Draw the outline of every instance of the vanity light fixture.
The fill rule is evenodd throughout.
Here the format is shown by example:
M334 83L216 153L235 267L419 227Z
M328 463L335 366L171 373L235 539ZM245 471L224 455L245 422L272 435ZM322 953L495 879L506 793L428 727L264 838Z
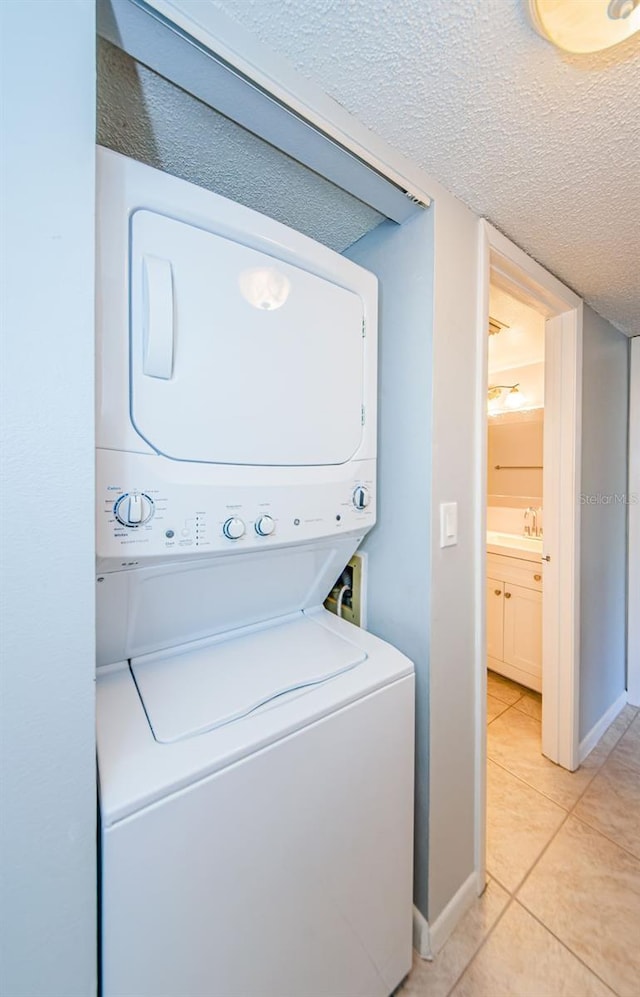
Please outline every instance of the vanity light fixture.
M504 408L514 410L521 408L525 405L526 399L520 389L519 383L511 385L495 385L489 386L488 393L488 408L489 414L495 414L501 409L501 401ZM503 392L508 392L503 399Z
M541 36L565 51L578 54L596 52L619 44L640 30L640 0L525 0L532 25Z

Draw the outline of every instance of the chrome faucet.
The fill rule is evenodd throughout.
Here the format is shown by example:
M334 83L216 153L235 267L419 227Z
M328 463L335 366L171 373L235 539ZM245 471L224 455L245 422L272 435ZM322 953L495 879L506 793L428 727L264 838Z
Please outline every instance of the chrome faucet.
M528 507L524 513L524 535L539 538L541 538L543 534L542 526L538 524L542 514L542 508Z

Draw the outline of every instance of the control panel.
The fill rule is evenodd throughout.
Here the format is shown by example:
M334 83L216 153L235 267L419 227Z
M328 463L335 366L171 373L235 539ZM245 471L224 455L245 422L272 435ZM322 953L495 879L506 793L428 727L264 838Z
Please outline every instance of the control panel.
M375 522L375 460L355 462L347 468L331 469L328 480L318 480L320 469L313 469L300 481L291 480L293 472L264 473L265 482L231 484L224 480L224 471L229 478L229 469L210 469L209 479L218 476L218 481L207 481L207 469L194 471L188 465L175 468L174 480L169 482L159 477L157 471L159 459L152 456L98 450L98 502L97 549L99 570L117 570L176 556L211 554L296 543L357 530L367 531Z

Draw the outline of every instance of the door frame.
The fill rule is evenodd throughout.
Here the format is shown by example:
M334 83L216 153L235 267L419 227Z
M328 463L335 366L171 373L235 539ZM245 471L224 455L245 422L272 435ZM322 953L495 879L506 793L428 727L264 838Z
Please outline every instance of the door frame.
M629 423L628 532L628 601L627 686L629 703L635 706L640 706L640 557L640 467L640 337L633 337L630 342L630 382Z
M542 753L571 772L579 766L580 509L582 417L582 370L583 304L581 299L485 220L480 220L477 335L475 541L476 640L475 644L476 722L476 808L475 845L478 894L486 885L486 773L487 751L486 718L486 564L487 414L489 286L491 281L545 315L545 411L552 410L554 419L545 419L545 462L544 478L545 528L544 551L552 560L544 565L543 605L544 623L543 646L543 694Z

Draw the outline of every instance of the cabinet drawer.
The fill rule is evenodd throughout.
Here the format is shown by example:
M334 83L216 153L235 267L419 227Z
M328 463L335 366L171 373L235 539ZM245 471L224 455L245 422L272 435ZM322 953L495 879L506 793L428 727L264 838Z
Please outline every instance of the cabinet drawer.
M542 591L542 563L529 561L521 559L492 554L487 554L487 577L538 591Z

